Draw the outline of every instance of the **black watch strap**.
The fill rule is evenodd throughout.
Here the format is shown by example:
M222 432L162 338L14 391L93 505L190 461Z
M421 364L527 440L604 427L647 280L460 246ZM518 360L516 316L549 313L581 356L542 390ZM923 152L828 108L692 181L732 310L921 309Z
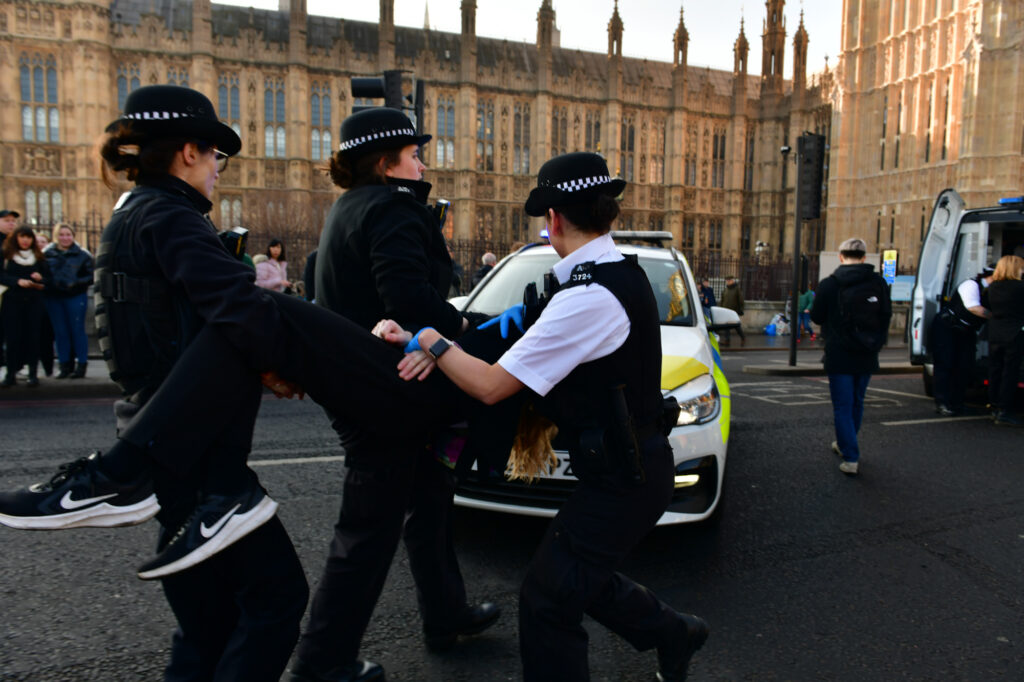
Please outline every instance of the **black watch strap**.
M444 337L441 337L430 346L427 352L433 357L435 361L437 360L452 347L453 343Z

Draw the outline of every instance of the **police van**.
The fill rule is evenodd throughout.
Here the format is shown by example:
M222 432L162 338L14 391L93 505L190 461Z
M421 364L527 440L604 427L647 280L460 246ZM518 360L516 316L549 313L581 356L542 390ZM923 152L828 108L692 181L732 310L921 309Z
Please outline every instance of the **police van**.
M933 395L933 369L929 335L932 321L943 305L949 301L960 283L977 275L986 264L994 262L1024 245L1024 197L1002 198L996 206L968 210L964 201L954 189L946 189L939 194L932 212L929 228L922 245L912 297L911 319L908 327L910 360L913 365L923 365L924 389L929 396ZM978 344L975 385L981 385L987 375L988 343L982 338Z

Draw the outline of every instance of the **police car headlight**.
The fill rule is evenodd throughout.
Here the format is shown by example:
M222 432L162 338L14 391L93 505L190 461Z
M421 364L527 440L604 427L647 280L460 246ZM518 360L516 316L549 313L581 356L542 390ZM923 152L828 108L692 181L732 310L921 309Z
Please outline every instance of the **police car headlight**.
M675 397L679 403L680 411L676 425L681 426L706 423L716 418L720 409L720 398L716 383L711 375L704 374L671 391L668 395Z

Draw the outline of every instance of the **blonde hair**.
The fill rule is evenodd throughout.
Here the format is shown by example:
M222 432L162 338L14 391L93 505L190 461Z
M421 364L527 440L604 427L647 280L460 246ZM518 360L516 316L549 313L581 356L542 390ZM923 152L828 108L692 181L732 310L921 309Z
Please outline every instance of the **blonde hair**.
M511 480L520 479L530 483L541 475L552 472L559 463L551 445L551 440L557 435L558 427L537 411L531 403L527 402L522 408L517 433L514 440L506 471L506 477Z
M74 238L76 233L73 227L69 223L63 222L58 222L53 226L51 234L51 241L56 242L58 234L61 229L68 229Z
M1024 259L1015 255L1006 255L999 259L993 274L993 281L1008 280L1021 280L1021 272L1024 267Z

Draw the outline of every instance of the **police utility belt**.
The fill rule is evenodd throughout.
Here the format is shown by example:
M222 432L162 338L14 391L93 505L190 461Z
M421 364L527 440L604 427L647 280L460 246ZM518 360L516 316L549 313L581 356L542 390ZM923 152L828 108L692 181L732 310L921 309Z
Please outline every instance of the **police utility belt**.
M100 292L102 296L116 303L125 303L146 304L162 298L167 292L167 286L162 282L149 278L131 276L123 272L114 272L104 271L97 277Z
M662 413L652 421L639 425L635 424L628 410L624 384L610 388L610 418L607 424L586 426L578 430L578 445L570 451L574 471L585 478L588 474L606 480L640 486L646 479L643 461L643 449L646 443L655 437L666 437L676 424L680 410L678 403L674 397L664 398L662 405Z

